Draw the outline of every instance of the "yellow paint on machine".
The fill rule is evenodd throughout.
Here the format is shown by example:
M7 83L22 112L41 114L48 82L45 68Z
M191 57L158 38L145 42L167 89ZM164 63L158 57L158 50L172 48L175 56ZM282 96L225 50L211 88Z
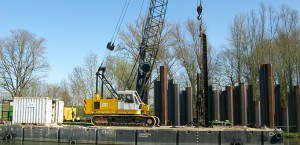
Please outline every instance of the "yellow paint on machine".
M137 115L141 114L141 110L119 110L118 107L118 100L116 99L85 99L84 102L84 112L87 114L139 114Z
M118 110L118 100L116 99L98 99L100 100L95 100L94 103L94 109L96 112L99 111L110 112L114 112ZM95 104L99 103L100 107L99 107Z
M74 107L64 107L64 120L68 121L72 121L76 118L77 112L76 108Z
M85 99L84 102L84 109L83 107L85 114L92 114L93 110L93 99Z

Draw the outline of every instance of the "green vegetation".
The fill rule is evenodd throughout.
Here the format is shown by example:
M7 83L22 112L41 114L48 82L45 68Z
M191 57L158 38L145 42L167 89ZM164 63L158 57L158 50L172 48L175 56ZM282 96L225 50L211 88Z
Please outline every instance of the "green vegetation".
M83 106L72 106L76 108L77 113L77 117L81 118L79 119L91 118L92 115L88 115L84 113Z
M62 124L67 125L75 125L88 126L93 126L93 124L92 123L82 122L65 122Z
M285 138L300 138L300 132L296 133L284 132L284 134L283 134Z
M231 126L232 125L230 121L228 120L223 121L213 120L215 121L210 121L209 124L211 126Z

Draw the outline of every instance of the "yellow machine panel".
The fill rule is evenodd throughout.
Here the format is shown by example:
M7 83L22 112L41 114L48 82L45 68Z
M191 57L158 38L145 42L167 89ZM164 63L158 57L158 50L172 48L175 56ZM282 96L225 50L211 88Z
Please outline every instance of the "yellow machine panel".
M113 114L117 112L118 108L118 100L116 99L98 99L100 100L95 100L93 101L94 105L93 111L94 110L96 112L106 113Z
M76 109L77 108L71 107L64 107L64 120L69 121L74 121L76 117L77 112Z
M116 99L85 99L84 102L84 112L87 114L116 114L118 110L118 100Z
M84 113L87 114L92 114L93 110L93 99L85 99L84 102L84 106L83 110L84 108Z

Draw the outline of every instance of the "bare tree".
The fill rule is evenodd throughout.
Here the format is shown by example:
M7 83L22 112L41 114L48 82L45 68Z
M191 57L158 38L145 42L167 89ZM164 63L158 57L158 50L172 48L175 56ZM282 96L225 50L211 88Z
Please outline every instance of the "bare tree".
M69 84L65 81L63 81L60 87L62 88L62 96L68 103L69 101L68 105L80 105L82 104L84 99L87 98L91 98L95 92L96 88L96 73L99 66L98 63L97 59L97 55L93 52L90 51L85 57L84 59L84 63L82 66L78 66L74 68L72 73L69 74Z
M131 74L133 66L132 62L128 61L129 60L122 58L124 57L110 56L106 59L108 59L108 62L112 62L111 63L107 63L107 70L106 74L111 74L106 76L108 76L108 78L116 90L130 89L134 86L133 84L135 81L131 79L136 79L132 77L130 79L132 80L128 80L128 78L130 75L130 74L132 75L136 73L134 71L133 74ZM127 84L130 83L132 84Z
M176 53L177 65L182 68L177 72L177 74L181 80L181 82L178 82L185 85L179 85L182 87L188 87L188 86L192 88L192 92L193 100L196 100L196 93L197 73L201 73L202 69L202 58L203 56L201 47L202 45L200 39L200 31L199 26L200 26L198 22L194 20L187 20L183 26L179 24L175 25L175 29L174 29L172 34L173 34L172 40L174 44L174 48ZM212 78L213 73L212 72L218 69L215 65L214 62L215 62L211 54L213 48L209 47L208 48L208 60L209 84L214 84L216 88L217 85ZM193 106L193 107L195 111L196 103L195 102Z
M70 88L72 96L73 105L81 105L83 102L84 98L86 98L87 94L87 89L85 81L85 72L84 68L80 67L76 67L73 69L73 73L69 74Z
M69 85L66 80L62 80L64 81L61 81L60 85L61 91L61 98L64 102L64 106L70 106L72 105L71 98L69 91Z
M281 93L287 95L292 92L293 92L293 86L297 84L296 82L297 70L297 60L299 52L299 23L297 11L293 10L290 8L286 6L282 6L279 15L279 25L277 29L278 33L278 35L274 41L274 51L276 51L272 54L277 58L273 60L273 61L275 65L275 71L276 81L280 84L282 89L280 89L286 92Z
M156 67L157 73L155 74L159 74L158 71L160 66L166 66L167 70L167 76L171 79L173 79L176 74L176 70L180 69L176 66L176 53L174 49L173 49L175 44L174 43L172 40L172 34L174 30L175 32L175 25L170 23L167 23L166 21L164 28L163 34L161 40L160 49L158 50L158 54L157 58ZM156 78L155 75L154 78Z
M134 64L139 56L138 57L140 44L142 42L141 39L142 35L144 18L139 18L141 19L136 20L134 24L131 24L131 23L127 25L127 29L120 32L119 36L120 38L120 42L118 46L118 53L116 54L118 57L122 57L124 61L131 62L133 62L131 66L134 66ZM156 78L157 78L159 70L159 65L163 65L167 67L167 75L172 79L175 73L174 69L175 61L175 52L171 49L174 44L172 43L171 38L170 40L172 34L171 34L174 29L173 25L168 23L169 22L165 22L162 34L158 51L156 58L156 62L154 68L152 68L156 70L153 70L152 80ZM133 76L137 70L133 70ZM131 72L132 68L126 68L130 70ZM129 76L123 76L127 78Z
M44 44L45 40L44 38L36 38L35 35L25 30L11 30L10 36L0 39L0 86L9 92L12 97L22 97L24 89L30 82L36 79L37 80L43 77L43 72L49 69L49 65L46 60L44 56L45 48Z
M243 68L245 67L245 56L247 47L246 30L245 16L241 14L235 17L232 24L231 24L229 28L230 32L229 40L229 44L228 46L224 46L224 50L220 52L219 56L220 60L218 63L221 73L225 78L224 79L226 85L230 85L232 86L240 84L245 79L243 74L246 73Z
M244 76L247 82L253 86L254 93L253 93L255 100L258 100L259 90L259 81L258 83L259 77L259 65L260 63L259 54L260 56L259 51L260 49L258 48L259 44L260 33L259 30L259 20L254 10L253 9L247 17L247 20L246 37L248 43L247 44L247 49L245 54L245 58L244 62L246 67L245 71Z
M223 75L223 82L224 86L231 85L229 86L234 86L237 82L235 70L236 66L235 62L231 60L234 60L234 56L232 50L226 48L226 49L220 52L219 55L220 61L218 61L218 65L221 73L219 73L222 77Z
M195 91L196 81L196 76L200 69L198 65L198 61L197 56L194 49L199 49L200 46L197 46L197 48L192 47L195 45L190 45L190 48L188 44L189 42L190 44L192 43L187 40L186 40L180 25L177 25L175 30L173 33L173 40L176 45L174 47L176 51L176 59L178 59L178 62L181 67L182 65L183 70L187 76L188 80L184 80L187 84L187 86L191 86L193 89L191 90Z
M247 43L246 37L245 20L245 16L243 15L239 15L235 17L233 23L230 27L230 41L232 48L234 51L235 52L231 54L234 55L234 59L232 60L236 65L237 82L239 85L242 81L242 74L245 73L241 71L243 71L243 61L246 47Z
M253 9L246 17L240 14L236 16L230 28L231 35L230 38L230 44L227 51L232 53L222 53L226 55L224 60L232 60L233 67L237 69L236 73L239 84L244 79L253 86L255 100L259 99L259 89L258 85L259 71L259 65L265 63L272 63L274 67L274 71L275 83L280 84L283 98L293 91L293 85L297 84L298 73L299 49L299 37L300 32L298 18L298 12L286 6L282 6L280 12L276 12L271 5L266 10L266 6L262 3L257 16ZM233 75L228 75L228 79L231 80ZM283 99L282 102L287 101ZM223 61L224 64L227 61Z
M42 81L34 80L33 80L29 82L23 90L22 94L24 95L22 96L31 97L48 97L46 91L47 93L47 83Z
M54 99L61 99L62 91L59 85L53 84L47 84L46 87L46 91L45 93L47 97Z
M84 66L86 77L85 76L86 81L86 85L88 93L86 97L93 97L94 92L95 94L96 86L96 73L99 66L97 59L98 59L97 55L93 52L89 52L85 58L84 62L85 62Z

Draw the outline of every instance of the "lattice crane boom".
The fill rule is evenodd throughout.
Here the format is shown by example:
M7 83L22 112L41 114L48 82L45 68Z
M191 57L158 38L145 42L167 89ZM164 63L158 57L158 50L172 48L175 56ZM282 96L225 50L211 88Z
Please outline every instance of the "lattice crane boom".
M150 4L148 14L146 18L144 27L143 28L142 41L140 46L138 63L139 63L137 78L136 89L140 96L143 101L147 102L147 98L146 93L147 95L147 90L146 88L149 84L149 80L151 76L152 70L156 60L157 54L159 48L159 44L161 40L161 35L164 23L168 0L150 0Z

